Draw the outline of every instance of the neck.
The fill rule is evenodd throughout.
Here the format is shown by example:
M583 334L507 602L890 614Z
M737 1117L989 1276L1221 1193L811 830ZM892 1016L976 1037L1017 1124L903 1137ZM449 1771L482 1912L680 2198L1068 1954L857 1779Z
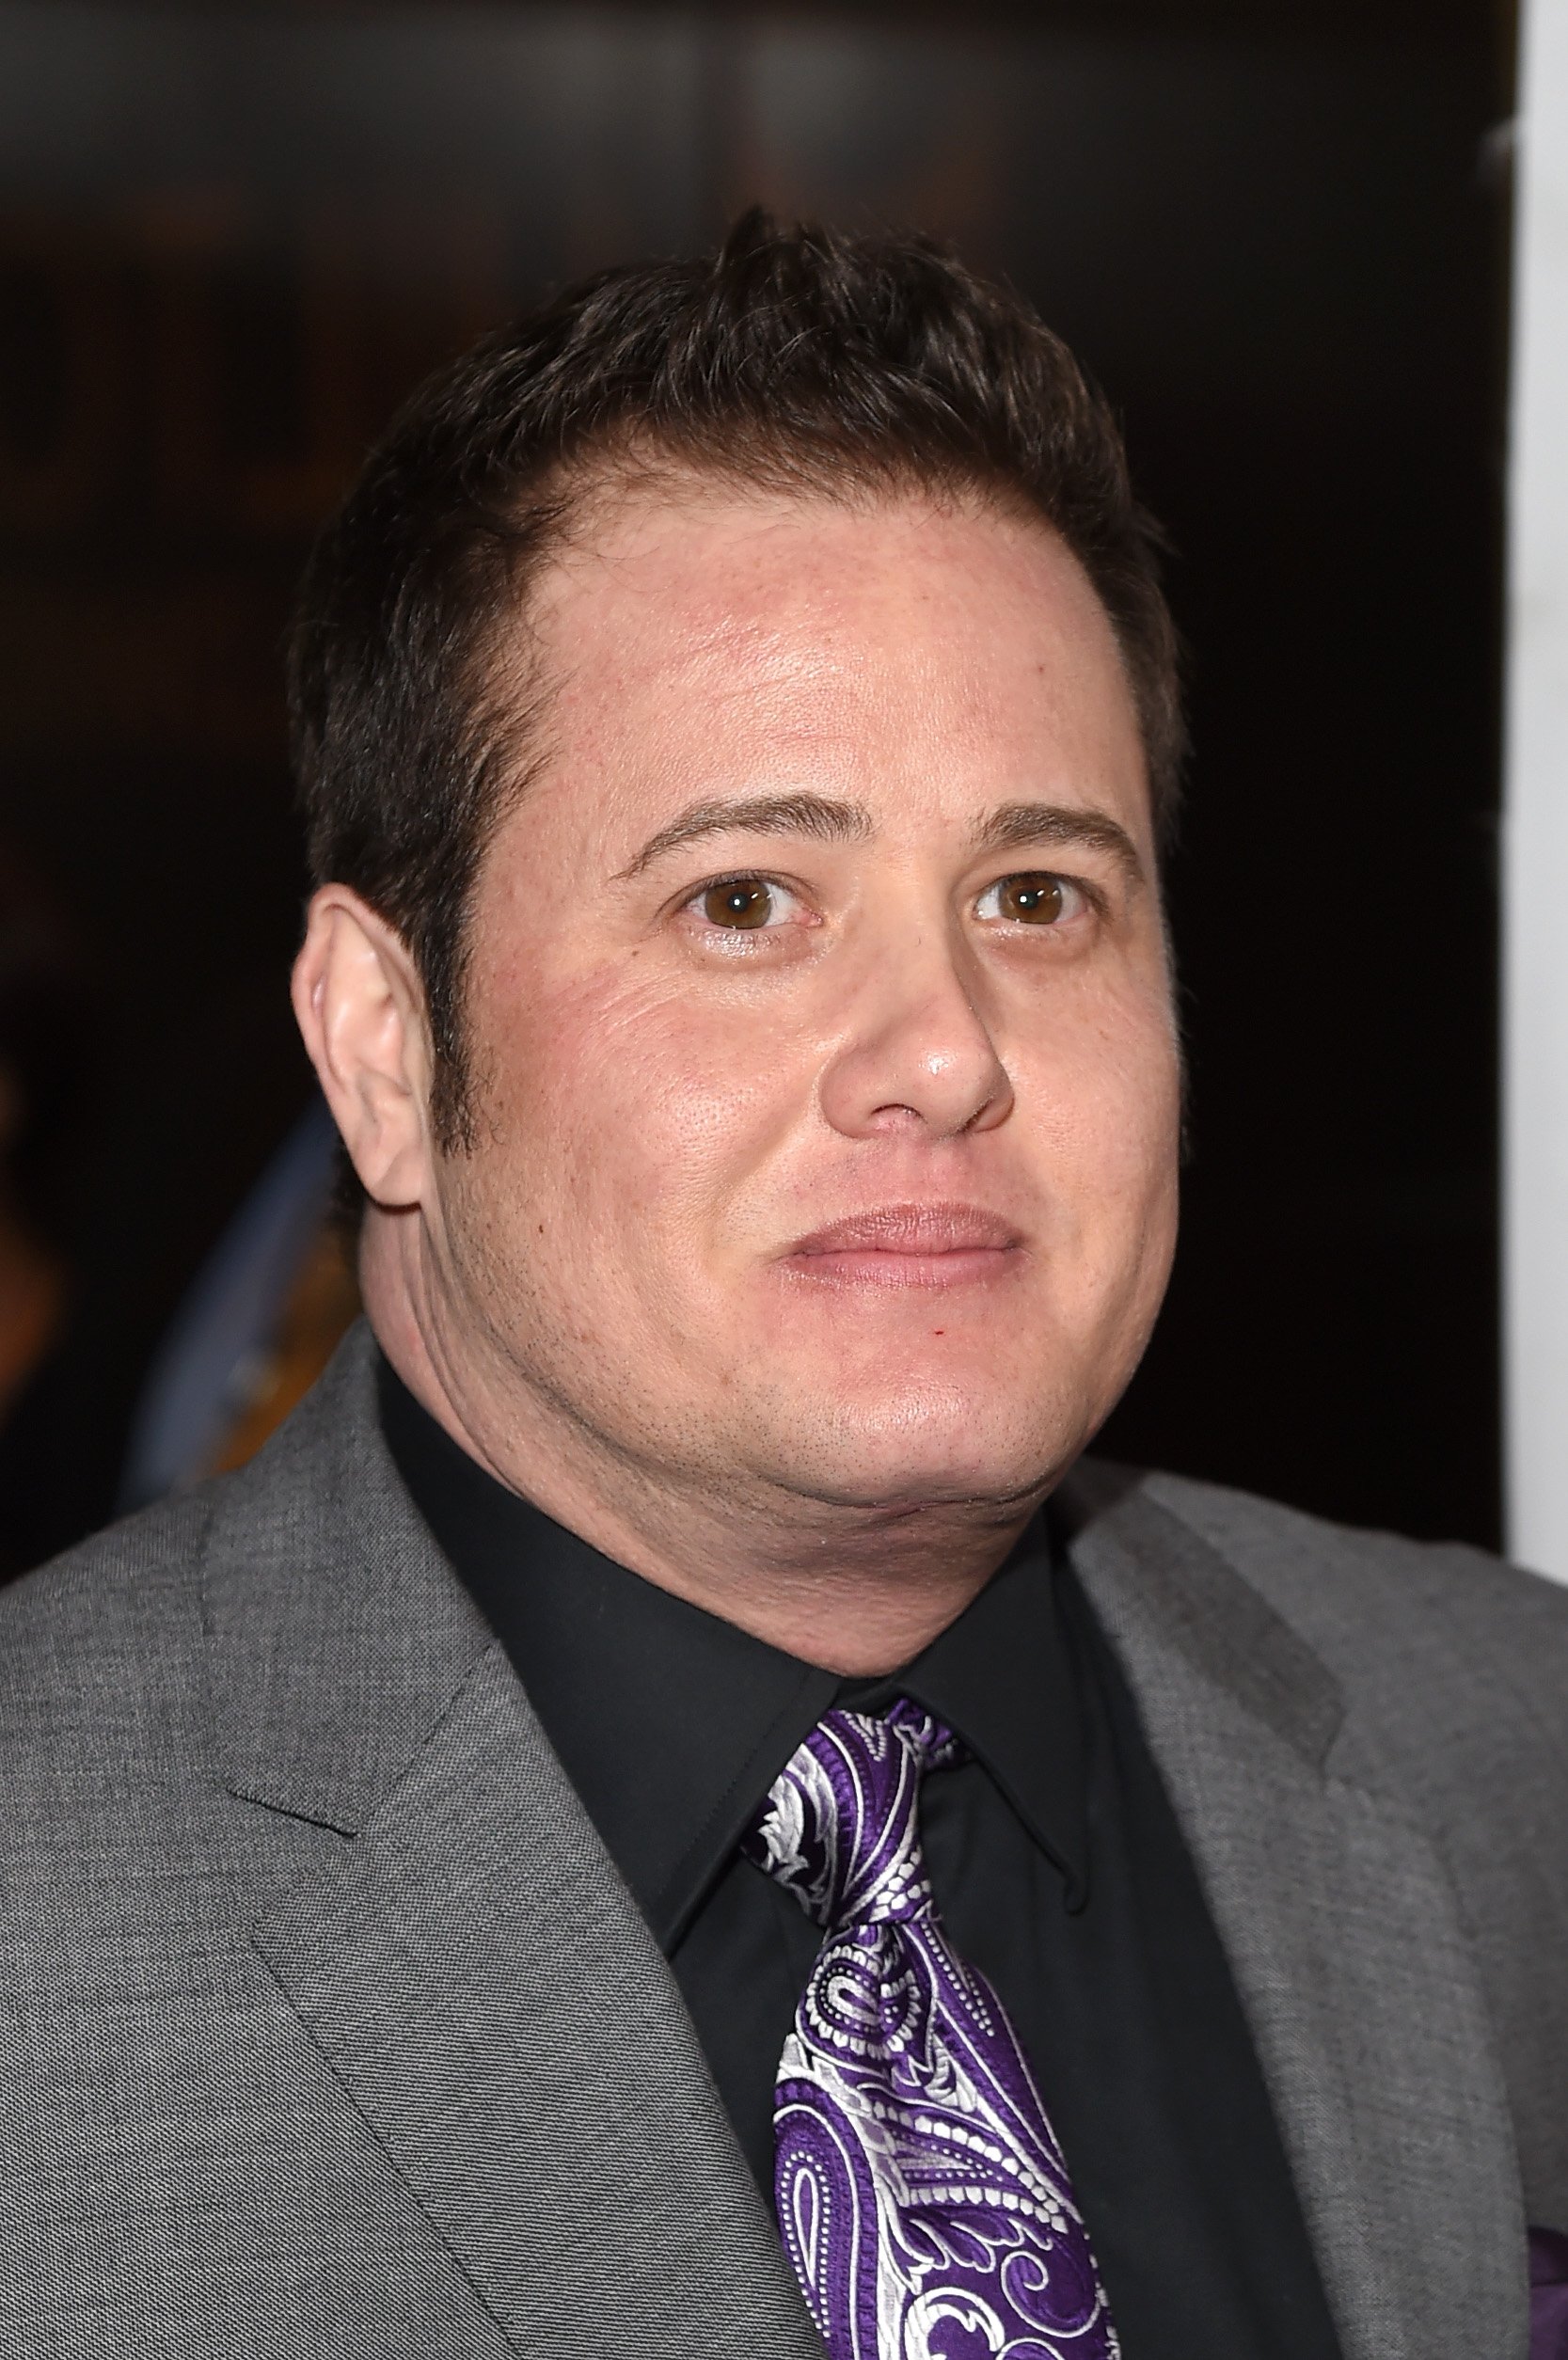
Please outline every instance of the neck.
M449 1435L491 1475L626 1569L795 1656L847 1676L879 1675L905 1665L960 1614L1008 1554L1043 1494L1006 1502L844 1503L806 1497L771 1483L739 1478L721 1494L618 1450L529 1387L499 1384L447 1335L416 1275L407 1228L388 1236L388 1224L410 1216L372 1216L361 1246L361 1294L380 1345L402 1381Z

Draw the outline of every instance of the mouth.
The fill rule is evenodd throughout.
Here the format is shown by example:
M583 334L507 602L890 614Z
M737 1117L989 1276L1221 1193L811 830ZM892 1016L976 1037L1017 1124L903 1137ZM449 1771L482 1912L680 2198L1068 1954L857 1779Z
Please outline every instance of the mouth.
M872 1209L836 1222L795 1242L783 1256L783 1266L799 1278L833 1286L942 1289L989 1283L1012 1273L1022 1259L1024 1240L1015 1226L994 1212L964 1203L898 1204Z

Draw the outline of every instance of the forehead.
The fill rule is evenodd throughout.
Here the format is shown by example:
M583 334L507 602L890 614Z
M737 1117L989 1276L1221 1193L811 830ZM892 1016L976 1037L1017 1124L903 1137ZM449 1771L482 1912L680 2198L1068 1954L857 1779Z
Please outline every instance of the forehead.
M622 808L640 820L662 794L752 784L815 784L895 804L993 801L1008 792L1112 796L1133 818L1144 816L1144 764L1131 692L1109 620L1083 568L1047 524L985 505L905 497L855 507L820 499L756 498L703 485L642 488L602 501L544 572L531 599L530 635L549 704L546 771L612 820Z

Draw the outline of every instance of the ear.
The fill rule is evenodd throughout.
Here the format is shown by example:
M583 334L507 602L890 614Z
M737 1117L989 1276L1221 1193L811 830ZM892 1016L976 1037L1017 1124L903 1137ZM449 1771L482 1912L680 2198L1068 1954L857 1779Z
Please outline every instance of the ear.
M293 1003L304 1042L358 1177L372 1201L387 1209L407 1208L428 1199L435 1156L428 1117L432 1061L422 987L408 953L395 930L350 888L330 883L315 893L309 908L306 935L293 973Z

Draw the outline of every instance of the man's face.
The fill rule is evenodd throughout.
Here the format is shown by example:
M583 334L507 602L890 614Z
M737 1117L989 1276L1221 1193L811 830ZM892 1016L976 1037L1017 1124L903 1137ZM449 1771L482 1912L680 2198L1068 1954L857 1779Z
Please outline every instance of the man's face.
M1107 619L1075 560L1037 523L909 499L865 512L698 489L621 499L537 587L529 650L553 686L542 771L486 852L473 909L467 1005L479 1145L442 1163L433 1232L449 1333L477 1338L492 1400L546 1414L648 1481L732 1492L738 1514L762 1492L855 1506L1021 1502L1054 1480L1114 1404L1140 1355L1166 1281L1176 1220L1179 1070L1142 755L1132 701Z

